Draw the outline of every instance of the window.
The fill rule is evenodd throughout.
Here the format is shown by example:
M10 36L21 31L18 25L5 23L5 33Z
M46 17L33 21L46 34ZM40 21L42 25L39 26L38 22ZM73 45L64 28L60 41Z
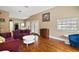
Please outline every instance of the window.
M22 21L21 26L22 27L26 26L25 25Z
M77 31L78 27L77 29L77 25L78 23L77 18L66 18L64 19L58 19L57 22L57 30L66 31Z

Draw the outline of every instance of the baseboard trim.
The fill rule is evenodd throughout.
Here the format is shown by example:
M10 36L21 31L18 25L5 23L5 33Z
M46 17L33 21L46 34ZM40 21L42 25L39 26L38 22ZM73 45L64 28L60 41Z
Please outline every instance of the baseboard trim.
M51 38L62 41L67 41L64 39L59 37L53 36L49 36L49 38Z

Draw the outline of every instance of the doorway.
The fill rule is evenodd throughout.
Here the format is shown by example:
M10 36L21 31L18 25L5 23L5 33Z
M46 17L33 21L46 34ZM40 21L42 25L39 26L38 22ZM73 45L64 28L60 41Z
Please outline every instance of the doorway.
M17 30L19 29L19 27L18 23L15 23L14 25L14 29Z
M39 21L31 21L31 33L35 33L39 34Z

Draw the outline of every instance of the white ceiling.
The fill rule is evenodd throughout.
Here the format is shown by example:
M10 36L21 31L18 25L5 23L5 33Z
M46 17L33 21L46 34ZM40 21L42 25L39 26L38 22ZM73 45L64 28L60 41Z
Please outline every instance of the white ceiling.
M13 18L25 19L33 15L43 11L54 7L55 6L0 6L0 10L8 11L10 14L11 15L8 17ZM18 11L22 11L23 12L18 12Z

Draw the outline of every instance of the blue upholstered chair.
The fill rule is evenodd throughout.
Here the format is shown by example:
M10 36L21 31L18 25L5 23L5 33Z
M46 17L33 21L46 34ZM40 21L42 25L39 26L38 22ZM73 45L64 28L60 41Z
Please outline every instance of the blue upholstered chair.
M79 49L79 34L72 34L70 35L69 36L69 41L71 46L78 47Z

